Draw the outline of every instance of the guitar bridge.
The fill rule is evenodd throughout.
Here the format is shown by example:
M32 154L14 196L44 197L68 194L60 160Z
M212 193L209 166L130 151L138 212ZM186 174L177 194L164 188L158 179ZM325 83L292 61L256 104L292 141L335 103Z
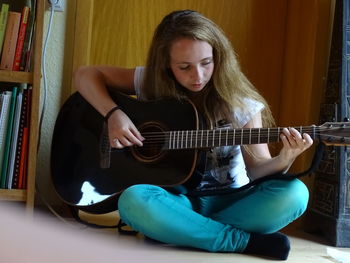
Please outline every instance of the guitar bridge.
M111 146L109 142L108 131L108 127L106 123L104 121L102 131L100 138L100 145L99 149L100 155L100 166L103 170L104 169L110 168L110 162Z

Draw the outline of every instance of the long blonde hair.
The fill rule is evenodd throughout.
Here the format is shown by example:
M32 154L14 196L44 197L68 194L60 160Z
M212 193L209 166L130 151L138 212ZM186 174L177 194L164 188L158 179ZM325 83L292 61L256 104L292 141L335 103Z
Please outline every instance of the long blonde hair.
M235 128L236 124L233 117L232 110L237 107L245 110L244 98L251 98L264 104L265 108L262 114L263 122L264 126L269 126L274 123L271 112L268 105L265 100L257 91L242 72L231 44L223 32L214 22L197 12L190 10L179 10L166 15L156 29L152 40L148 55L146 66L146 71L143 86L143 90L147 99L154 99L164 97L169 97L181 98L186 97L186 90L179 85L172 73L170 67L170 49L173 42L180 38L188 38L198 40L205 41L211 45L213 49L214 71L211 79L204 90L204 98L203 102L204 114L213 124L223 118L231 122Z

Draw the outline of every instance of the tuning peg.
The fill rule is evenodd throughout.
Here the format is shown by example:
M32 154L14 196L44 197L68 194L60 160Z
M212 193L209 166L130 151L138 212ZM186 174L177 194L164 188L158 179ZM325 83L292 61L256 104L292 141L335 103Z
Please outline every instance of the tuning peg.
M349 117L344 117L343 121L345 122L349 122L350 121Z

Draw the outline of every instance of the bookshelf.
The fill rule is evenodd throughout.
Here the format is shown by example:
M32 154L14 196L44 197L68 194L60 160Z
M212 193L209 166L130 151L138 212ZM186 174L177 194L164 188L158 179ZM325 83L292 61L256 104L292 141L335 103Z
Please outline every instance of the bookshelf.
M32 63L33 67L31 72L16 71L0 70L0 83L4 82L9 83L26 83L32 86L32 91L29 140L28 160L27 177L27 185L26 189L0 189L0 201L7 201L24 202L28 213L32 213L34 208L35 188L36 165L37 159L37 149L39 121L40 86L41 84L41 62L43 29L44 19L45 0L36 0L36 6L35 25L33 49Z

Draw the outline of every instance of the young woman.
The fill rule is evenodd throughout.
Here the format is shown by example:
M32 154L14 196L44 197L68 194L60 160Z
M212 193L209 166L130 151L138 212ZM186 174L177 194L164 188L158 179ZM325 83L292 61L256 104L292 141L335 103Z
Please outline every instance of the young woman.
M308 134L300 134L296 129L283 129L280 136L283 146L278 156L272 157L266 144L218 147L208 152L202 182L189 194L166 190L158 186L144 184L131 186L123 192L119 199L118 208L122 220L134 229L148 237L162 242L220 252L238 252L268 256L284 260L288 257L290 247L288 237L278 231L304 213L308 202L308 190L300 180L270 180L242 191L225 195L215 195L215 191L240 187L255 179L279 172L284 173L289 169L296 157L312 145L313 141ZM239 128L257 128L273 124L273 119L267 103L254 88L241 71L230 43L218 26L210 20L197 12L189 10L174 11L166 16L156 28L149 52L146 67L138 67L132 69L104 66L81 67L75 74L75 83L78 90L102 115L108 117L108 124L110 144L117 149L134 145L143 147L144 139L129 117L117 106L118 102L111 99L106 87L114 88L127 94L136 94L139 100L150 100L164 97L187 98L193 102L200 113L217 129L228 127Z

